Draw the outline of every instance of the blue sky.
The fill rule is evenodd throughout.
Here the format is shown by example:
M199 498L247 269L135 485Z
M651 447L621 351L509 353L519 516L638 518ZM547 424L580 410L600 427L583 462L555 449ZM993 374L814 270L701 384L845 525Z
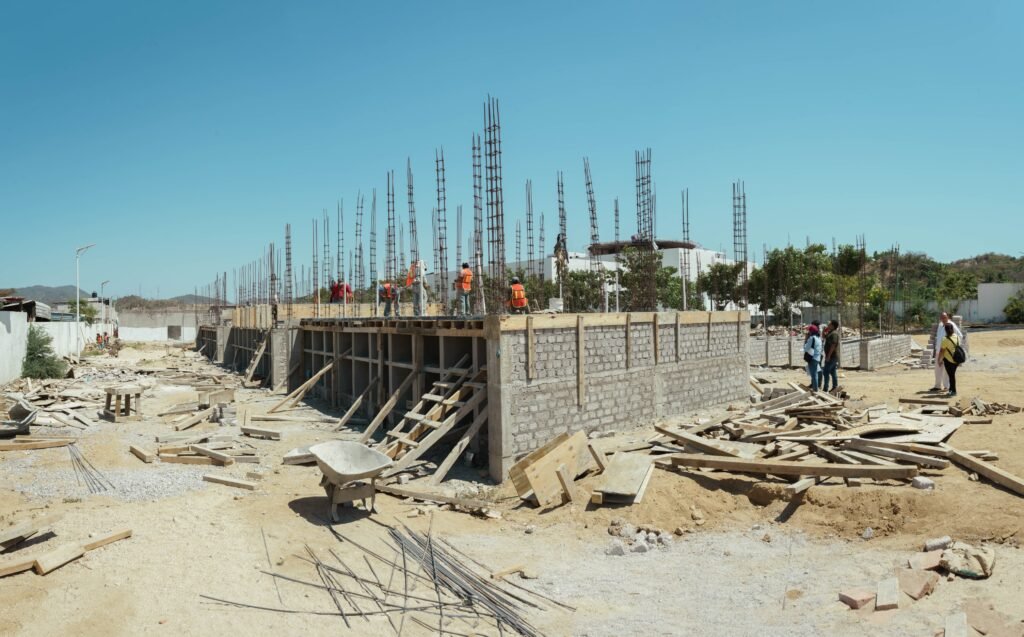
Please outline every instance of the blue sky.
M98 243L82 260L82 286L89 291L108 278L111 294L179 295L257 257L270 240L283 245L284 224L293 223L297 267L310 261L311 221L344 197L347 212L346 248L352 247L355 193L378 188L380 232L386 171L396 170L398 215L405 219L405 161L412 157L422 251L428 252L435 148L444 147L447 160L449 227L453 233L455 205L462 203L471 221L470 135L482 128L482 105L488 93L501 99L507 245L513 254L515 220L524 218L524 182L533 179L535 212L545 211L549 245L557 227L556 171L565 171L570 249L581 249L589 237L582 158L590 157L603 239L612 238L612 199L619 196L624 235L635 230L633 151L651 146L660 237L679 236L679 189L690 189L691 236L708 247L732 249L730 185L737 178L747 182L750 253L805 240L851 242L864 233L870 251L896 244L946 261L990 251L1020 255L1024 132L1022 2L702 3L618 3L68 2L23 3L4 0L0 7L0 210L6 241L0 259L0 286L73 284L75 245Z

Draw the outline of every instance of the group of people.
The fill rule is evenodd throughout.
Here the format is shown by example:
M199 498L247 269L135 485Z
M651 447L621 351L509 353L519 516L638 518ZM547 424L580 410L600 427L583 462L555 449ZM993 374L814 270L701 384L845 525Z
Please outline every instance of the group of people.
M810 378L812 391L817 392L820 386L827 394L830 390L835 391L838 387L838 368L840 363L841 347L841 337L838 321L833 319L822 329L820 321L816 320L807 328L807 335L803 346L804 358Z
M458 275L452 284L457 296L457 315L467 317L471 315L471 299L474 289L473 284L474 274L468 263L464 262ZM422 261L418 268L415 263L408 272L404 287L411 290L413 297L413 315L418 316L422 315L429 288L422 275ZM384 305L383 317L390 317L394 311L394 317L400 317L400 303L403 286L389 281L379 283L377 290L378 301ZM507 304L512 313L521 314L529 312L529 303L524 286L518 277L513 277L510 283Z
M833 391L838 387L838 368L840 363L841 339L838 320L832 320L822 328L820 321L815 320L806 329L806 335L803 347L803 354L810 380L811 390L815 392L820 388L826 392ZM951 320L947 313L943 312L940 317L934 340L935 368L935 382L930 392L946 392L949 397L957 396L956 374L958 367L966 361L967 355L965 338L959 326Z
M96 345L98 349L105 349L109 348L110 344L110 335L106 332L101 333L103 334L97 333L95 339Z

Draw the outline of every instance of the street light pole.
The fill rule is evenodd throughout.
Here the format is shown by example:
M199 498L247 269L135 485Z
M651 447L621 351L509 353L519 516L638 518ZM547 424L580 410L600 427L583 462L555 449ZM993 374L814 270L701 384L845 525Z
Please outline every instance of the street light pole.
M88 245L77 248L75 257L76 259L76 358L81 354L81 338L80 315L80 291L79 262L82 254L96 244L88 244Z
M107 322L107 316L106 305L104 302L104 291L105 285L109 283L109 280L104 280L106 281L101 282L100 303L103 308L103 313L102 322L105 323Z

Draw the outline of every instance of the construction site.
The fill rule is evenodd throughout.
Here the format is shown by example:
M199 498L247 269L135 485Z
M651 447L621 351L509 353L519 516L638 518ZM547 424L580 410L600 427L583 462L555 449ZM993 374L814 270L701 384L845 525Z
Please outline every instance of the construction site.
M567 213L562 172L556 175L557 226L546 233L543 213L535 217L532 181L526 180L524 214L506 214L501 114L497 99L486 98L482 125L465 149L472 166L472 204L449 206L444 148L436 148L430 186L432 251L420 251L412 160L406 159L405 194L386 170L379 226L377 188L356 195L352 238L344 201L311 220L312 244L295 245L290 221L245 264L224 267L195 291L194 340L134 342L70 353L63 378L15 378L4 385L0 473L0 635L203 635L222 634L483 635L1024 635L1022 527L1024 504L1024 329L950 319L965 336L969 358L956 396L932 391L938 315L916 331L896 316L902 286L895 266L880 281L889 301L869 317L865 237L856 237L848 276L857 295L828 306L755 303L751 285L772 285L749 250L747 183L731 185L732 256L706 249L690 235L689 189L661 212L679 213L678 234L659 236L651 148L634 151L635 220L620 223L619 199L614 200L614 229L600 227L590 159L582 158L586 214ZM837 329L838 385L820 390L803 368L810 320ZM735 272L728 299L706 283L715 264ZM668 301L660 271L669 269L677 295ZM828 263L843 264L834 240Z

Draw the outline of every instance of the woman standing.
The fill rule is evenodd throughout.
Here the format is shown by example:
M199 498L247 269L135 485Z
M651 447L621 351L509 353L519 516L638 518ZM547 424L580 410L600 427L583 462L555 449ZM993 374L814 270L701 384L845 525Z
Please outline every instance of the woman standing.
M957 395L955 374L959 364L954 359L954 354L957 348L960 344L960 337L955 332L954 324L951 321L944 324L945 332L946 337L942 340L941 349L942 359L945 370L948 377L950 390L947 396L954 397Z
M811 382L811 389L814 393L818 390L819 386L818 370L822 359L822 353L823 349L818 327L812 324L808 326L808 337L805 341L803 349L804 355L804 359L807 364L807 370L810 376Z

